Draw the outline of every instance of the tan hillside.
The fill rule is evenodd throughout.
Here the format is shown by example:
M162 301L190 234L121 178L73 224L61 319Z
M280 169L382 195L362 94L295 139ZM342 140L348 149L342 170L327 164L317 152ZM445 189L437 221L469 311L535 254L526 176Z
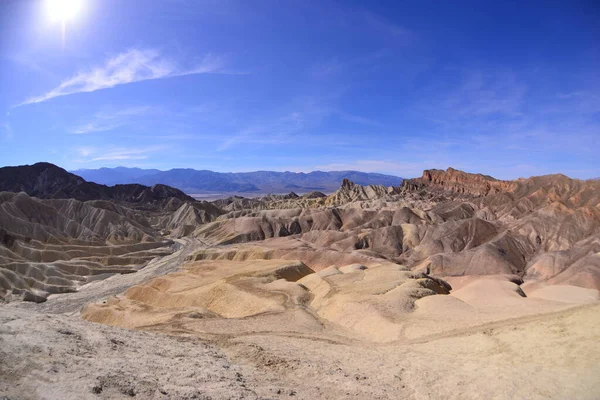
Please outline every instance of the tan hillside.
M95 279L118 273L131 273L141 268L154 257L169 254L171 241L161 237L145 218L128 209L105 202L82 202L75 200L40 200L21 193L0 192L0 297L21 296L28 300L43 301L48 294L74 291L79 286Z

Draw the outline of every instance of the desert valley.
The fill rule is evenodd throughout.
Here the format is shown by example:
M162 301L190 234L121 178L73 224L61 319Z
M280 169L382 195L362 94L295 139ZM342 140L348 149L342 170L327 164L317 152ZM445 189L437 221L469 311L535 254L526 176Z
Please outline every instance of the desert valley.
M421 177L402 181L398 186L360 185L345 178L334 193L311 192L199 201L170 186L129 184L106 186L87 181L50 163L0 168L0 394L3 399L94 399L98 398L199 399L367 398L454 399L598 399L600 388L600 180L575 180L559 174L506 181L453 169L424 171Z
M600 1L555 1L173 0L0 0L0 400L192 400L354 399L359 400L600 400Z

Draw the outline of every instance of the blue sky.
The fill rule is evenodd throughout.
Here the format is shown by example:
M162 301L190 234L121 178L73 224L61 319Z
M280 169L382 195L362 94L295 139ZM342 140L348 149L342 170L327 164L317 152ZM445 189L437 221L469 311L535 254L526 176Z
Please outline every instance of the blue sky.
M49 161L69 169L122 165L164 169L183 167L221 171L284 170L296 171L353 169L411 177L420 175L423 169L452 167L509 179L557 172L582 179L600 176L600 9L598 1L530 2L395 1L385 2L177 0L154 1L82 0L79 14L65 23L64 37L61 23L48 18L48 1L4 0L0 2L0 166Z

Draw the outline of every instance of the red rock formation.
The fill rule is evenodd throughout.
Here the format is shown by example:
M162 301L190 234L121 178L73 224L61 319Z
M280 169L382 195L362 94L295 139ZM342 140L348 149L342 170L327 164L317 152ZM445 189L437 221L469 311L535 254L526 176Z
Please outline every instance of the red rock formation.
M434 169L424 171L421 178L405 180L403 183L403 187L410 190L417 190L426 187L436 187L440 189L452 191L461 194L467 194L477 196L484 196L509 190L514 186L514 182L498 180L490 176L479 174L473 174L450 168L445 171Z

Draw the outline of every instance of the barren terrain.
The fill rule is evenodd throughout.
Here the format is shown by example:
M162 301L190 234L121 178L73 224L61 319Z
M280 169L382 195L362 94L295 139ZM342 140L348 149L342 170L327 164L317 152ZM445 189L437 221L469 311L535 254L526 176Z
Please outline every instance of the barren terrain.
M600 182L579 181L558 175L506 181L450 169L425 171L422 178L407 180L399 187L361 186L345 180L336 193L224 199L210 203L166 196L134 202L128 199L78 201L54 196L33 197L33 193L0 193L0 218L2 230L0 276L0 394L12 399L71 398L398 398L597 399L600 395Z

